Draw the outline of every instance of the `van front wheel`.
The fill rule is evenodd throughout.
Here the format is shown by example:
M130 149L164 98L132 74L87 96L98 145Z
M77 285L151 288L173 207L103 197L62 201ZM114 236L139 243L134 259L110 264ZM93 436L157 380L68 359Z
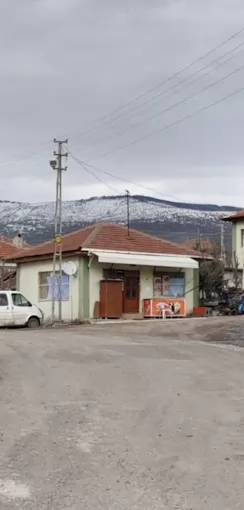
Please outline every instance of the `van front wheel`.
M27 326L28 328L35 329L39 327L40 327L40 322L38 318L36 317L30 317L28 321Z

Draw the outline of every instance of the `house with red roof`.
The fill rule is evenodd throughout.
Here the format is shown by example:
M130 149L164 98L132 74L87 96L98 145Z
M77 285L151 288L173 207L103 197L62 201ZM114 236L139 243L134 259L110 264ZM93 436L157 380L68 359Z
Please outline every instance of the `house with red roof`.
M0 236L0 283L1 289L16 289L16 264L10 261L9 258L17 255L20 251L25 250L30 248L31 246L25 242L21 235L16 235L13 239L4 236Z
M232 264L233 268L241 270L243 274L244 264L244 210L243 210L236 213L226 217L222 218L223 221L232 223ZM242 277L243 283L243 289L244 287L244 280Z
M244 255L244 211L240 211L235 214L222 218L222 221L228 222L232 223L232 253L238 260L241 265L241 267L243 267Z
M55 317L58 312L58 300L62 302L62 318L67 321L97 318L110 318L154 316L162 316L164 307L171 307L172 314L184 315L189 314L198 303L198 289L199 265L196 251L162 239L116 224L106 224L100 223L62 237L62 272L61 277L57 266L53 272L53 257L55 246L55 239L21 252L10 259L17 264L17 287L31 302L36 303L43 311L47 321L51 316L52 305L55 307Z

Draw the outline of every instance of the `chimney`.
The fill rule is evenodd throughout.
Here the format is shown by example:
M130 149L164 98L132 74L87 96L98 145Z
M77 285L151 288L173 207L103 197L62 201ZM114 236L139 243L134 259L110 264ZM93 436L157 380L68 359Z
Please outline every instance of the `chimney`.
M24 243L24 241L21 235L22 234L17 234L13 239L13 245L16 247L21 249L23 247Z

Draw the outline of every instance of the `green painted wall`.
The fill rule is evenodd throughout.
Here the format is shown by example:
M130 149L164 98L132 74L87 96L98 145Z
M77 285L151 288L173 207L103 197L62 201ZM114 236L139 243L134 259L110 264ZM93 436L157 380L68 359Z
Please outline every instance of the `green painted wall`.
M232 245L233 263L235 262L234 259L234 253L235 251L238 261L240 270L241 269L243 269L244 265L244 248L242 245L242 230L244 230L244 222L243 220L232 224Z
M193 306L199 306L199 269L195 269L193 270L194 272L193 279L194 283L193 298Z
M79 260L79 319L81 320L88 319L89 317L89 272L88 263L89 259L86 257L81 257Z

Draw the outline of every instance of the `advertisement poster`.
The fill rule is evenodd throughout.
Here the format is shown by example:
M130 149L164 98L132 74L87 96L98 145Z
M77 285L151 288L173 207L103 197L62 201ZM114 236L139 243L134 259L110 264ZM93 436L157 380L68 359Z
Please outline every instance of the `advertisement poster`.
M161 276L159 277L154 277L154 296L156 297L160 297L162 294L162 280Z
M186 317L186 302L184 299L170 298L156 298L144 300L144 317L161 317L165 314L166 317Z
M162 291L161 296L162 294L168 296L166 295L170 295L170 286L171 280L169 276L168 275L164 275L162 279L163 289L163 293Z

